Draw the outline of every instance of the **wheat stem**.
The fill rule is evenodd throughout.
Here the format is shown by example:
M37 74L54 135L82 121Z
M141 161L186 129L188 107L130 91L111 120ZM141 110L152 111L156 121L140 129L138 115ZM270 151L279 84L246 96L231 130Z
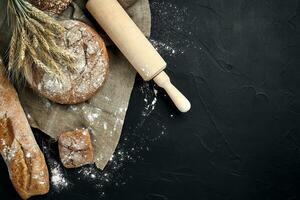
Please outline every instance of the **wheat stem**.
M58 45L56 41L61 38L65 32L65 28L57 21L25 0L8 0L8 5L7 7L9 22L14 31L10 42L9 59L8 67L9 71L17 74L22 72L24 76L32 71L30 63L34 63L35 65L46 73L50 73L56 75L58 78L62 76L62 71L59 63L63 63L68 66L72 66L72 61L73 63L76 57L62 47ZM30 58L31 62L28 62Z

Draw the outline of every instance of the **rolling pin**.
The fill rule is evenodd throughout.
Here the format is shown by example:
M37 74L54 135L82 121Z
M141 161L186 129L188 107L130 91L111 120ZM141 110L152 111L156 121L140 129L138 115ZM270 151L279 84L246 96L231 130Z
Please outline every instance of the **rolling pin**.
M171 82L169 77L164 71L167 65L163 58L159 54L122 7L117 0L89 0L86 5L87 9L92 15L127 59L145 81L153 80L157 85L165 90L176 106L181 112L186 112L190 110L191 106L189 101Z

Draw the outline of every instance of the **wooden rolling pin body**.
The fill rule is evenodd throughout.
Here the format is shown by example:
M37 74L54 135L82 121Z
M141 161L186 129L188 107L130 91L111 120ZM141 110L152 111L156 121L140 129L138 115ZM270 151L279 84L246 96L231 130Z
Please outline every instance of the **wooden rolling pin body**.
M105 31L120 50L136 70L142 77L146 81L153 79L160 87L164 88L180 111L187 112L191 106L189 101L172 85L168 76L163 71L166 67L167 64L137 26L128 15L118 2L117 0L89 0L86 6L88 10L93 16Z

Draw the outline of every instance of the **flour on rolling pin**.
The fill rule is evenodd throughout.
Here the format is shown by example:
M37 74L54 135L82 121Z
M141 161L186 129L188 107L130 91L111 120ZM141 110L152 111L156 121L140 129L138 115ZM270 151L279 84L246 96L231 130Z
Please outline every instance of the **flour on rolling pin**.
M163 71L166 67L166 63L156 50L132 20L118 2L117 0L89 0L86 6L89 11L106 32L112 40L132 65L142 77L145 81L154 80L158 86L164 88L174 103L181 112L186 112L191 109L191 104L187 99L171 82L167 74Z

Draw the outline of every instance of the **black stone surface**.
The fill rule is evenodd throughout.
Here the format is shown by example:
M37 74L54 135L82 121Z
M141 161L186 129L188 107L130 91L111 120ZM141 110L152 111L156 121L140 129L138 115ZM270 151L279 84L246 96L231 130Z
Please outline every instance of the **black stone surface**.
M155 109L144 117L146 89L153 98L153 84L147 85L138 77L135 85L118 151L126 152L130 159L126 159L115 169L116 165L110 163L104 173L113 174L109 182L101 188L96 188L93 181L77 179L76 170L69 170L65 172L73 184L69 188L59 192L52 190L48 195L32 199L71 199L75 200L96 199L158 200L207 199L264 199L300 199L300 65L300 2L296 0L184 0L151 0L153 15L153 40L162 42L173 48L175 52L167 48L160 48L160 51L169 64L168 71L174 83L185 93L192 103L192 110L186 114L182 114L177 111L163 91L159 90ZM10 183L4 161L0 161L0 199L19 199ZM49 144L55 149L49 153L57 160L56 144L45 137L38 136L39 144Z

